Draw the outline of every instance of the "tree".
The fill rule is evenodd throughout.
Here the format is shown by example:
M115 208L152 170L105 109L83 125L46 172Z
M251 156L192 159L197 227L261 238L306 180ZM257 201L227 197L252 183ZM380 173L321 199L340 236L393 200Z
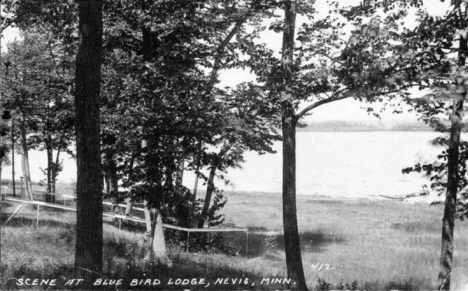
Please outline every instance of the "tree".
M9 65L8 70L9 74L5 76L8 95L8 101L5 105L7 109L19 112L22 117L22 122L20 127L28 141L22 146L28 149L47 150L47 168L43 170L47 177L47 192L53 195L46 195L46 202L55 202L55 183L61 168L59 159L61 152L71 152L68 148L73 140L73 109L70 86L71 80L71 68L61 58L57 58L55 54L63 48L52 44L50 37L41 33L25 30L22 34L23 39L9 44L9 50L6 56Z
M193 204L194 197L180 186L181 170L190 157L199 153L204 144L221 145L225 142L218 135L227 136L222 130L234 128L226 125L226 115L232 116L227 106L222 106L223 98L227 95L216 87L219 71L224 68L242 67L241 56L237 50L240 46L247 47L243 42L258 32L246 33L246 23L258 23L263 15L271 14L263 9L270 1L219 1L189 2L172 1L157 3L120 1L113 5L107 6L106 23L112 23L105 36L106 64L106 79L103 102L103 141L109 137L112 141L104 150L117 161L117 171L122 181L122 186L140 188L132 198L147 200L147 205L160 215L168 215L178 201L189 201ZM145 148L134 140L145 141ZM255 47L252 41L248 47ZM208 207L210 199L206 199Z
M391 45L392 41L399 38L397 21L405 16L406 1L399 2L389 9L384 19L375 16L376 10L384 5L367 1L355 7L339 9L336 2L331 7L331 14L323 19L312 19L315 11L312 5L305 1L293 0L283 2L284 20L272 24L270 29L283 33L282 57L279 61L270 53L264 52L252 61L252 66L258 77L258 81L265 85L265 92L271 101L281 106L283 141L283 222L285 238L285 246L288 275L294 282L294 288L301 290L307 289L303 270L296 207L296 164L295 149L296 127L300 119L308 114L314 109L329 103L349 98L370 102L382 100L384 95L388 98L406 97L404 89L418 84L407 78L403 78L404 69L410 60L406 55L400 57L398 50ZM296 14L302 14L308 18L295 37ZM349 25L352 30L351 35L346 35L344 28ZM348 19L348 25L339 20L338 14ZM342 40L349 37L347 41Z
M213 138L212 143L214 145L223 144L211 152L205 151L202 158L209 169L209 174L206 178L207 188L203 206L198 223L198 228L203 228L209 214L213 214L214 211L210 211L210 203L216 188L214 182L217 170L224 171L229 167L238 167L243 161L243 155L245 151L255 151L261 154L270 153L274 153L272 146L273 141L282 139L277 132L278 120L277 108L266 99L261 96L262 88L251 83L243 83L238 85L235 90L228 90L222 95L218 96L220 111L225 112L224 116ZM212 225L220 221L215 219L209 223ZM199 165L196 160L195 165Z
M75 104L77 167L77 223L76 230L75 263L78 278L85 279L84 289L93 289L91 279L102 271L103 264L102 251L103 242L102 197L102 184L100 138L100 124L99 101L101 81L102 47L103 26L102 21L102 8L103 2L99 0L78 2L80 44L76 58L76 79Z
M466 188L468 184L466 173L467 143L461 140L461 134L463 127L462 119L464 111L464 104L468 88L468 73L466 67L466 57L468 53L466 20L468 16L467 11L468 5L463 1L454 0L450 9L444 17L433 17L423 10L419 11L420 23L414 31L406 31L403 45L410 46L418 56L416 68L421 72L420 77L425 82L425 87L430 89L431 93L419 99L413 100L412 104L423 120L437 131L445 133L447 137L439 138L439 143L446 147L435 162L423 165L419 164L403 170L405 172L415 171L424 173L431 178L431 187L441 194L445 191L445 202L442 226L440 269L438 280L440 290L450 290L453 263L454 245L453 247L455 221L457 217L463 219L466 215L467 206L463 199L467 197ZM448 115L449 123L445 123L442 118Z
M0 75L4 74L3 69L3 56L1 52L1 40L3 37L3 33L12 23L12 19L9 14L10 10L14 9L15 2L7 1L5 7L2 5L0 5ZM3 137L0 136L0 181L2 176L2 171L4 159L7 151L3 144ZM3 109L3 85L2 78L0 78L0 109Z
M296 156L295 158L296 142L295 132L296 126L296 118L292 102L286 101L282 103L282 115L281 119L283 138L283 223L285 242L286 261L288 277L295 281L297 290L307 290L302 263L296 204ZM282 54L282 63L283 75L286 85L282 93L291 98L292 68L294 49L294 37L296 17L297 1L286 1L284 9L285 13L284 22Z

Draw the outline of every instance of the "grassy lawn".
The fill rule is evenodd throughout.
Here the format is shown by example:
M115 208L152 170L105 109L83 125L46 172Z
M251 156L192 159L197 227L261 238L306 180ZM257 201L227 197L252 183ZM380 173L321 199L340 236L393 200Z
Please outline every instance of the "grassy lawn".
M317 289L319 278L331 284L331 288L337 288L341 282L350 284L357 280L358 289L375 290L426 290L435 289L440 251L440 230L443 206L432 206L384 200L335 200L322 197L299 196L297 204L302 241L304 269L309 288ZM242 289L285 290L286 284L267 284L262 278L286 278L282 231L281 195L268 193L226 193L229 201L223 212L226 216L226 223L249 228L248 252L246 248L246 237L244 233L225 235L224 242L229 246L230 254L194 251L185 254L185 249L176 238L169 241L172 266L153 265L147 258L147 245L141 232L129 225L120 230L112 220L105 223L105 265L103 278L123 279L126 286L118 286L119 290L175 289L236 290ZM1 229L1 271L0 284L7 289L21 289L13 278L57 278L57 285L49 288L59 290L71 288L63 286L67 279L73 278L74 234L75 213L49 209L40 211L40 226L36 230L35 211L29 206L23 206L15 218ZM468 253L464 248L468 243L468 230L465 222L457 221L456 225L453 282L454 290L463 290L468 281ZM6 202L2 210L2 223L14 210L18 204ZM161 284L132 286L130 282L150 278L160 280ZM175 285L177 279L197 279L186 286ZM229 282L215 282L220 278L229 278ZM107 286L108 290L116 290L115 286Z
M335 286L341 282L357 281L361 289L386 289L427 290L436 288L440 253L441 225L443 205L413 204L388 200L336 200L298 196L298 204L299 227L302 234L303 258L305 273L309 287L316 286L319 277ZM225 208L226 220L240 226L278 230L282 229L281 204L281 195L264 193L249 194L243 193L227 193L231 204ZM468 253L465 248L468 243L468 227L465 221L456 221L453 283L454 290L464 290L468 282ZM265 254L261 257L268 260L268 270L284 275L284 254L281 250L282 237L278 236L278 248L273 249L273 255Z

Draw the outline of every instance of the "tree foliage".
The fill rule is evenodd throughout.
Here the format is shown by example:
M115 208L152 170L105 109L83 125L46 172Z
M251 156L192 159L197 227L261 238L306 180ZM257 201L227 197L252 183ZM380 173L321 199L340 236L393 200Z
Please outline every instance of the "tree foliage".
M74 112L70 85L72 81L71 72L72 68L66 55L61 54L62 47L43 34L33 31L25 31L22 35L22 40L18 40L8 45L8 53L4 55L5 61L5 68L4 83L6 104L4 104L5 108L14 112L14 118L21 116L27 133L28 145L30 149L46 150L48 154L48 162L45 168L49 193L55 188L55 181L60 170L60 152L72 153L69 148L74 139L73 134L73 124ZM55 150L56 158L52 157Z
M437 161L423 165L419 164L403 170L404 172L421 171L431 178L431 187L441 194L444 190L446 194L442 227L442 236L439 281L439 290L450 290L454 246L453 242L455 218L466 216L466 207L465 203L467 182L466 175L466 142L461 141L461 134L463 126L462 120L468 83L466 65L466 57L468 53L466 22L467 16L466 11L467 7L464 1L453 0L450 10L442 17L435 17L428 14L423 8L418 11L419 23L415 30L406 29L402 35L402 44L406 49L406 53L413 56L413 60L411 68L415 78L420 84L420 88L425 88L431 92L421 98L410 101L423 120L437 131L448 134L442 143L447 145L447 149L440 154ZM449 124L441 120L444 115L449 117Z
M283 43L281 59L277 58L271 51L262 51L260 57L250 59L252 69L258 76L257 81L264 86L264 94L277 108L281 108L283 137L283 218L288 276L294 280L298 289L306 289L301 256L297 222L295 173L296 169L295 134L298 121L316 108L325 104L349 98L370 102L383 101L384 96L388 101L399 97L406 98L408 94L405 89L420 85L412 69L407 67L415 57L404 52L405 48L395 45L401 36L398 23L406 16L406 8L410 5L419 5L420 1L402 1L392 6L386 3L367 1L356 7L340 8L338 1L332 3L330 12L322 18L316 16L314 6L306 1L286 1L282 7L285 12L284 21L278 20L271 25L269 29L283 33ZM308 19L299 29L295 38L296 14L301 14ZM386 9L384 17L377 15L381 7ZM346 34L347 29L351 30L351 34Z

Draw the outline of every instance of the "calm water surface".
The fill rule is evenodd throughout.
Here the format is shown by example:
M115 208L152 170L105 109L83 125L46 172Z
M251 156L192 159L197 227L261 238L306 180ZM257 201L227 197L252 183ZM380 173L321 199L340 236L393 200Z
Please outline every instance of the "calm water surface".
M442 150L429 145L429 141L438 135L432 132L299 132L297 136L297 188L298 194L307 195L317 195L355 197L373 197L379 194L388 195L399 195L417 192L427 180L423 179L417 174L402 174L402 168L414 165L416 161L430 161ZM230 184L226 185L220 181L216 184L226 191L252 191L281 192L282 182L282 159L281 143L276 143L275 148L278 153L262 155L252 152L247 153L245 157L246 162L241 169L231 169L226 176L230 179ZM42 152L30 151L32 178L36 181L45 178L40 169L46 167L46 154ZM74 160L68 158L64 159L64 170L59 177L59 181L68 183L76 180L76 166ZM183 183L192 190L194 183L194 175L186 172ZM2 178L11 178L11 167L5 167ZM17 158L17 177L21 176L20 159ZM200 181L200 188L204 184Z
M402 174L402 169L413 165L418 161L429 161L435 158L442 149L431 146L428 142L438 135L432 132L299 132L297 136L297 190L298 194L354 197L375 196L379 194L388 195L398 195L418 192L427 180L421 178L420 174ZM278 153L259 156L255 153L248 153L243 169L231 170L228 175L231 179L231 185L224 188L227 190L281 192L282 186L282 157L281 142L274 145Z

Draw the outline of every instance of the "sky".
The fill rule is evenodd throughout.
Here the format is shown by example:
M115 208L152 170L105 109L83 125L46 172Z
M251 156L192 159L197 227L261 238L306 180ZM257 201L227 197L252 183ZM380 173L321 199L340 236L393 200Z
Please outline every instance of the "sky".
M348 99L337 102L333 102L317 108L313 110L313 114L305 119L308 122L318 122L330 120L339 120L371 122L376 122L379 120L374 117L361 108L366 105L352 99ZM237 70L230 70L222 73L220 77L221 81L220 86L232 86L244 81L252 80L253 76L247 71ZM43 153L34 152L34 158L29 162L33 163L31 167L33 179L40 180L43 176L39 169L40 166L45 164L45 157ZM447 3L443 3L439 0L425 0L426 8L431 14L442 15L447 9ZM388 111L382 115L382 121L385 125L388 122L399 122L411 120L416 120L416 116L409 114L402 114L398 115L392 114ZM69 182L75 179L76 167L75 163L67 160L68 162L64 171L59 178L62 181ZM281 46L281 35L271 32L263 34L264 41L270 46L279 50ZM2 51L4 51L7 43L19 37L19 33L17 29L8 29L0 41ZM328 11L326 4L326 0L316 0L316 6L318 11ZM344 0L339 2L350 5L360 2L357 0ZM408 26L414 25L414 19L408 21ZM326 13L321 13L321 15L326 15Z
M376 121L375 117L369 114L362 108L364 104L353 99L348 99L337 102L333 102L316 108L311 116L306 117L306 121L344 120L355 121L367 121L371 122ZM231 70L220 73L221 87L228 86L234 86L242 82L253 80L253 75L244 70ZM424 8L431 14L441 16L448 10L450 0L443 2L439 0L424 0ZM385 111L381 116L383 121L395 122L401 120L409 120L413 121L417 119L416 115L407 113L395 115L389 111ZM281 47L281 35L270 31L262 35L263 40L272 48L276 51L279 51ZM0 40L1 50L5 52L6 44L19 37L19 30L10 28L5 31L2 39ZM329 11L327 0L316 0L315 6L320 15L326 15L326 13L319 13ZM362 2L359 0L347 0L345 1L340 1L340 4L347 5L352 5ZM407 27L412 27L415 23L415 17L409 17L406 23ZM408 15L414 15L415 9L411 9ZM299 17L297 27L302 20ZM414 92L419 95L423 93Z
M374 122L378 120L375 116L368 114L364 108L368 105L351 98L336 102L329 103L314 109L312 115L305 118L306 122L318 122L332 120L342 120L366 122ZM222 86L233 86L239 83L252 80L254 76L247 71L237 70L224 71L221 75L221 82ZM385 123L387 122L392 123L400 121L416 121L417 117L412 113L408 113L409 107L403 107L404 113L400 114L392 114L391 110L385 110L381 115L381 120ZM442 16L447 10L449 6L448 1L443 2L439 0L424 0L424 6L430 15ZM268 31L263 37L268 46L279 52L281 46L281 35ZM320 15L326 15L326 13L319 13L322 11L327 12L329 9L326 0L316 0L316 8ZM416 23L416 17L413 16L417 9L410 9L409 14L410 16L405 23L408 28L414 27ZM346 5L353 5L361 2L359 0L347 0L340 2ZM415 91L413 94L416 96L421 96L425 93ZM376 104L375 109L377 112L383 106ZM298 23L304 20L298 19ZM299 23L295 26L299 28Z

